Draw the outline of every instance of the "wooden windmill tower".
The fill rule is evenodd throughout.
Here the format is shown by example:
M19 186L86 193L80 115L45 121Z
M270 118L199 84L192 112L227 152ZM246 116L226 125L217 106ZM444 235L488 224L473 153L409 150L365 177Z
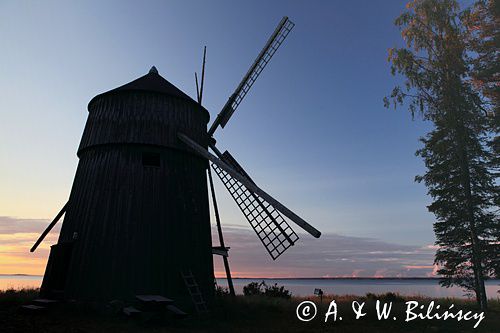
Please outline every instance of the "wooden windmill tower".
M294 26L285 16L239 85L208 130L209 113L201 104L201 90L196 102L162 77L154 67L145 75L125 85L94 97L88 105L89 114L78 152L79 162L72 189L67 203L33 246L32 252L62 216L66 214L57 244L52 246L41 290L47 297L59 292L65 298L96 300L128 299L137 294L157 294L175 298L184 298L188 293L181 272L191 272L205 298L210 299L213 292L213 253L222 255L229 280L230 274L209 164L229 191L272 258L275 259L296 242L298 238L283 215L317 238L321 233L257 186L229 152L220 153L212 136L219 126L224 127L261 72ZM207 169L216 213L220 245L212 248L207 181Z

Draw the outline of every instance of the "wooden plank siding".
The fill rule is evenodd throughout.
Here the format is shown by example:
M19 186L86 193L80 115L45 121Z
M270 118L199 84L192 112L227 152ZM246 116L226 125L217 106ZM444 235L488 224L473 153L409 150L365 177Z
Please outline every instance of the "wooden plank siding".
M206 147L208 138L206 131L206 125L209 119L209 115L207 111L195 103L179 98L157 93L137 91L137 92L122 91L96 98L89 106L89 115L78 151L79 155L85 148L101 144L120 143L146 144L159 145L181 149L186 149L185 145L180 142L177 137L178 131L188 134L201 145Z
M79 162L58 243L74 242L65 289L65 298L89 300L131 299L138 294L156 294L175 299L184 299L188 296L180 273L182 269L190 269L196 277L205 297L210 300L213 292L213 266L206 170L208 162L192 153L177 139L177 131L187 133L201 145L207 148L207 132L208 113L193 102L163 94L140 91L124 91L100 96L89 105L89 115L78 152ZM159 154L160 166L143 166L143 153Z

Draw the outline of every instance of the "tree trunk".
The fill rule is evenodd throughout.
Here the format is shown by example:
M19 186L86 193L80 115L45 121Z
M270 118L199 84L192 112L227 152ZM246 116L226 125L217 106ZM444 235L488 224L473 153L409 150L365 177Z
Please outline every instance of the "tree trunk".
M479 240L476 231L474 209L472 196L470 172L468 156L466 145L466 138L465 134L462 138L462 161L461 166L463 174L463 184L466 197L466 201L469 218L469 225L472 249L472 267L474 274L476 301L481 310L487 310L487 299L484 282L481 253L479 245ZM462 134L464 134L464 127L461 125Z
M472 249L472 265L474 274L475 282L475 286L476 300L481 310L486 310L487 306L487 298L485 292L484 280L481 260L479 247L478 246L478 240L477 235L475 229L475 224L473 218L470 221L470 230ZM469 215L471 212L471 207L469 207Z

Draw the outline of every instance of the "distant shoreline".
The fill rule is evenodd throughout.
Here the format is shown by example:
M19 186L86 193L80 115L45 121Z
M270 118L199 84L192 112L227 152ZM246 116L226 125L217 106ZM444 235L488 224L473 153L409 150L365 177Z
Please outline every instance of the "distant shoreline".
M438 277L233 277L234 280L424 280L435 281L443 278ZM16 274L0 274L0 276L19 276L34 277L38 277L42 278L44 275L39 275L23 274L20 273ZM499 279L490 279L486 281L500 281ZM216 279L227 279L224 277L219 277Z
M0 274L0 276L21 276L38 277L43 277L43 275L39 275L25 274L17 273L19 274Z
M268 280L439 280L442 278L434 277L233 277L233 279L246 279L261 280L259 279ZM225 278L224 276L220 278Z
M296 277L298 278L292 277L285 277L287 278L279 277L233 277L232 279L236 280L240 279L253 280L399 280L397 281L406 280L417 280L438 281L444 278L436 277ZM500 279L488 279L484 281L500 281ZM220 277L217 279L227 279L224 277Z

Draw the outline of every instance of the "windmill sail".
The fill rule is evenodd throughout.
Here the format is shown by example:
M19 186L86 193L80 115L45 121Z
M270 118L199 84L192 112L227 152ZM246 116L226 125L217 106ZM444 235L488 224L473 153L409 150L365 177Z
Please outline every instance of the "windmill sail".
M287 17L283 17L273 33L256 59L234 92L230 97L211 126L208 133L211 137L219 125L224 128L230 118L250 89L267 64L284 41L295 24Z
M199 155L209 160L222 169L242 184L249 190L272 205L277 210L296 224L313 236L317 238L321 237L321 232L308 223L274 198L257 186L251 181L225 162L213 155L205 148L201 146L196 142L184 134L182 133L178 133L178 138L187 145L193 149Z
M211 165L215 171L256 233L258 237L273 259L275 260L298 240L298 236L284 219L280 213L268 202L251 191L221 168L215 164ZM255 184L243 169L227 151L222 156L222 160L254 184Z

